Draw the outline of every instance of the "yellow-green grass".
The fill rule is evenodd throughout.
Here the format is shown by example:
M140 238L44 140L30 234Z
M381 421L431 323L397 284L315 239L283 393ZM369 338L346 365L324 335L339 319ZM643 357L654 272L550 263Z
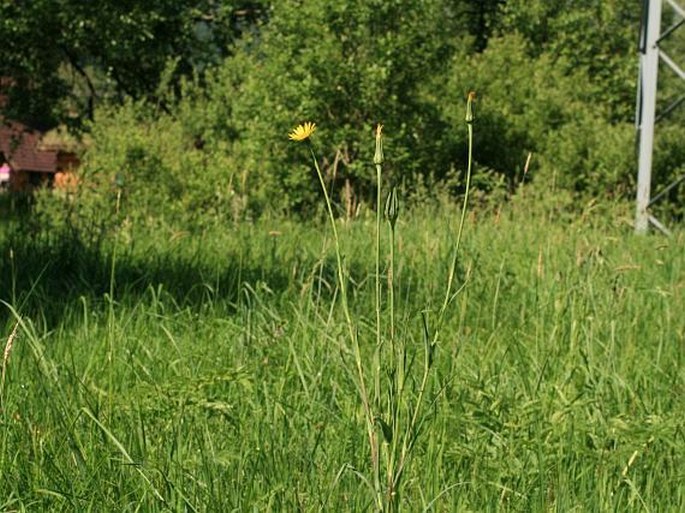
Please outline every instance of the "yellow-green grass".
M352 360L339 349L347 329L337 297L335 253L324 223L266 220L191 233L135 231L117 237L117 260L60 239L29 243L7 238L0 242L2 348L18 319L20 327L7 363L0 416L0 511L369 511L374 499L355 471L365 475L368 459L364 414L346 366ZM554 220L518 206L506 206L498 215L482 213L468 219L455 285L466 286L448 310L435 358L435 381L421 437L405 478L401 505L403 511L685 511L685 259L683 235L635 237L628 223L598 219ZM434 315L442 304L459 209L445 207L404 212L398 223L395 281L398 334L421 359L423 354L421 311ZM364 358L372 358L375 341L374 215L339 224L342 252L351 276L349 299L354 318L361 318L359 337Z

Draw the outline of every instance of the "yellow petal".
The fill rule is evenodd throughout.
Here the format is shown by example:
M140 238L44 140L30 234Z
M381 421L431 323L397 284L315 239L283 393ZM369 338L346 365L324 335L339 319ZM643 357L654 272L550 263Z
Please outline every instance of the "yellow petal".
M294 141L299 142L303 141L307 139L313 134L316 129L316 124L312 122L306 122L299 125L290 132L288 136L290 140Z

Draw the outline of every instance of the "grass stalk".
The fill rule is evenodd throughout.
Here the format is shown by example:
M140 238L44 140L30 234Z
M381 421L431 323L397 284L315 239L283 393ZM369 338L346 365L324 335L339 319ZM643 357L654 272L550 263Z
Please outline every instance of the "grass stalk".
M19 326L19 322L16 322L13 329L8 338L3 352L2 361L2 366L0 380L0 408L3 404L5 385L7 367L9 360L13 347L17 334L17 330Z
M383 350L381 312L381 229L382 165L384 160L382 140L382 124L377 124L375 138L376 147L373 161L376 169L376 214L375 237L375 303L376 323L375 327L376 337L376 344L374 352L373 370L374 388L374 407L377 412L381 412L381 392L382 354ZM377 497L382 496L381 481L380 455L373 467L374 481ZM380 447L377 448L378 452L380 453Z
M114 369L113 361L114 355L115 329L115 320L114 297L116 282L116 271L119 241L119 230L117 229L114 236L114 242L110 265L109 287L108 298L107 335L108 345L107 356L108 378L108 403L111 413L113 405L112 402L113 393ZM118 218L121 202L121 188L117 189L115 211Z
M379 472L380 466L378 444L378 439L374 427L374 418L366 385L366 381L358 335L350 313L347 292L345 273L340 242L337 227L330 197L311 140L307 139L310 153L325 200L326 208L334 239L337 268L338 283L343 311L353 350L357 375L358 389L364 412L367 435L370 447L370 454L374 477L374 487L376 491L375 501L378 507L381 503L380 495Z

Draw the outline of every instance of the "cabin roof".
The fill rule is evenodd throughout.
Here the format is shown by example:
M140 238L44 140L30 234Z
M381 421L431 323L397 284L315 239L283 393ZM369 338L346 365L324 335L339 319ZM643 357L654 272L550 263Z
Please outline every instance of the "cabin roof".
M55 173L57 169L57 157L58 151L54 149L41 149L41 139L43 134L19 122L0 119L0 149L14 171L21 171Z

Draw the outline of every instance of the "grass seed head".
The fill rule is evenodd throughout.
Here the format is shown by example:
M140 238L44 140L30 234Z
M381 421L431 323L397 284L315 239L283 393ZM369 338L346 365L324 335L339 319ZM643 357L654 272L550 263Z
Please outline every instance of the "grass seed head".
M2 364L3 372L9 359L13 346L17 333L19 323L16 323L12 331L7 340L5 348L3 355L3 360Z

